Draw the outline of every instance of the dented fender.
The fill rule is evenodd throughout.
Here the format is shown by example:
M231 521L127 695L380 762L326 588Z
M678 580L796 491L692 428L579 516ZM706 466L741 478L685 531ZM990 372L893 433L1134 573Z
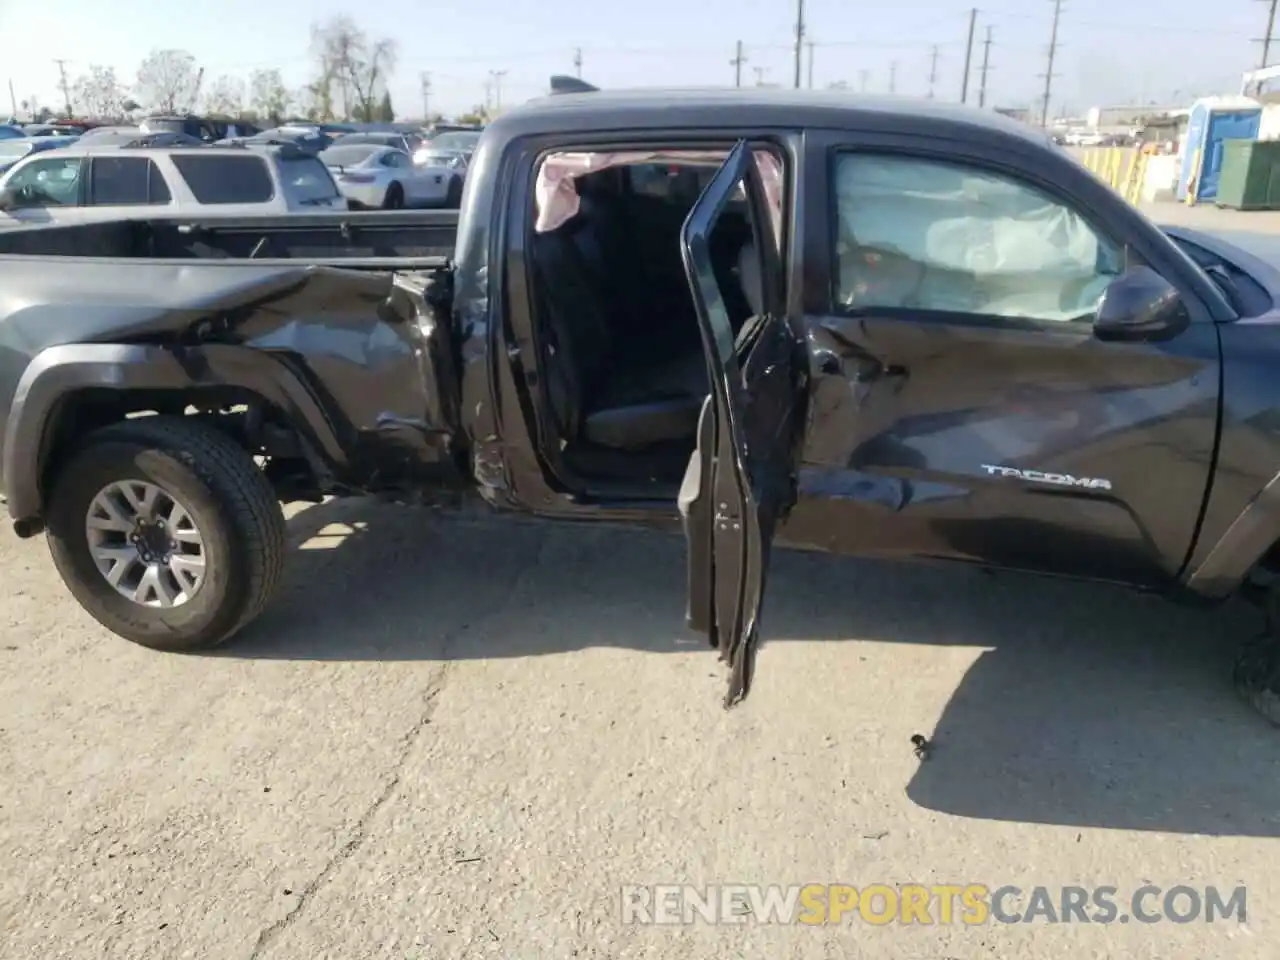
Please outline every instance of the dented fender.
M8 412L1 468L9 515L19 525L40 518L42 511L41 479L61 402L84 389L179 391L203 387L232 386L248 390L279 409L330 468L339 473L346 468L347 456L330 420L315 397L299 379L271 355L240 346L213 344L181 351L161 346L117 344L70 344L46 348L26 367Z

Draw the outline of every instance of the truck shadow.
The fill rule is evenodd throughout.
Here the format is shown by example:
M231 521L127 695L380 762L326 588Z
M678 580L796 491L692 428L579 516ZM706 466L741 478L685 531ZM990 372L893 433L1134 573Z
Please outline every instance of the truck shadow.
M773 559L764 623L768 643L820 639L982 647L930 733L937 747L907 785L908 797L921 807L968 818L1213 835L1280 836L1280 734L1235 700L1228 683L1230 660L1239 641L1260 626L1258 615L1244 608L1188 609L1116 589L956 568L927 568L781 551ZM512 518L461 518L352 500L310 508L290 520L294 551L287 585L269 612L219 655L243 658L382 661L536 656L606 645L663 653L703 647L683 626L684 548L680 538L657 532L549 524Z

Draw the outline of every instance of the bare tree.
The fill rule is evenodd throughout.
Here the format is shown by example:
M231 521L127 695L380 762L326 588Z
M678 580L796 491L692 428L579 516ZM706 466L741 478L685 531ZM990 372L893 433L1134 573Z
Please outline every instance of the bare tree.
M250 78L249 91L249 99L253 108L259 116L277 122L283 120L289 109L291 97L279 70L274 68L254 71Z
M138 72L136 87L137 97L150 108L165 113L172 114L188 111L198 96L202 72L197 69L195 58L190 53L180 50L155 50L142 63Z
M96 118L118 118L125 112L126 92L117 79L114 68L97 65L90 65L88 72L77 78L72 87L72 98L79 109L86 115Z
M347 15L340 15L312 28L312 48L318 62L318 76L311 89L318 110L333 116L340 102L342 115L368 121L377 113L379 101L386 88L386 82L395 69L397 52L395 41L389 39L371 40Z
M211 115L235 118L241 116L245 109L246 92L244 82L239 78L223 74L213 83L205 97L205 111Z

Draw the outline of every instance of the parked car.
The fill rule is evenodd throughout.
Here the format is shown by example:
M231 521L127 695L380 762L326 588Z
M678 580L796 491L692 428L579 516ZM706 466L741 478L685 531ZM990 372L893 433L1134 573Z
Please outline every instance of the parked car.
M332 142L332 146L365 145L379 145L393 148L413 156L416 150L425 142L423 136L410 133L375 131L363 131L338 135Z
M1275 611L1280 600L1280 243L1262 234L1226 240L1207 232L1158 228L1035 130L987 111L778 89L573 93L516 107L485 130L461 212L204 221L170 220L0 232L0 278L0 411L3 487L17 535L46 533L55 564L74 597L109 630L146 646L179 651L221 643L260 614L281 577L286 535L278 500L367 493L442 505L469 503L575 521L628 522L682 529L688 543L687 618L729 665L728 705L750 691L771 543L902 560L947 560L1123 584L1189 601L1220 601L1240 591ZM1269 718L1280 723L1280 624L1270 617L1266 637L1244 648L1235 668L1238 687ZM417 217L425 248L456 222L461 229L451 256L414 256L404 230Z
M369 208L396 209L419 206L440 206L457 207L462 191L462 178L448 169L415 165L409 155L403 151L375 144L345 144L337 142L316 156L328 167L341 191L354 209Z
M137 125L104 125L86 130L80 137L86 141L100 137L128 135L132 137L142 137L145 132Z
M0 140L26 138L28 135L22 127L14 124L0 124Z
M247 137L232 137L219 142L220 144L245 145L292 145L308 153L315 154L326 148L334 141L336 134L327 133L318 126L299 127L293 126L283 126L264 130Z
M0 140L0 174L4 173L23 159L33 154L70 145L76 142L78 137L41 136L43 137L19 138Z
M53 123L49 124L32 124L24 125L23 129L26 136L31 137L70 136L77 137L83 135L87 128L73 124L66 124Z
M442 166L458 171L464 176L468 170L471 158L481 137L480 131L453 131L439 134L425 142L414 154L414 162L424 165Z
M105 135L100 142L93 138L24 158L0 178L0 229L27 223L70 223L121 218L142 219L164 212L189 215L213 212L222 215L306 213L347 209L347 203L324 165L310 155L289 147L237 148L146 145L145 139L116 146ZM153 138L184 135L154 133Z
M250 137L259 132L259 127L245 121L234 121L190 115L174 116L158 116L148 116L139 122L139 128L146 133L167 133L182 134L194 140L211 143L233 137Z

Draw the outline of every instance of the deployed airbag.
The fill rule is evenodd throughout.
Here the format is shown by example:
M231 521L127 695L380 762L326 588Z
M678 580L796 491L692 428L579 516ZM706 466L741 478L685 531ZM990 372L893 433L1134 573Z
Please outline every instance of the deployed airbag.
M1123 259L1117 247L1102 239L1075 211L1026 185L961 165L886 156L850 155L841 159L836 172L839 224L838 248L840 297L846 306L894 306L1050 320L1073 320L1091 315L1108 283L1122 271Z

